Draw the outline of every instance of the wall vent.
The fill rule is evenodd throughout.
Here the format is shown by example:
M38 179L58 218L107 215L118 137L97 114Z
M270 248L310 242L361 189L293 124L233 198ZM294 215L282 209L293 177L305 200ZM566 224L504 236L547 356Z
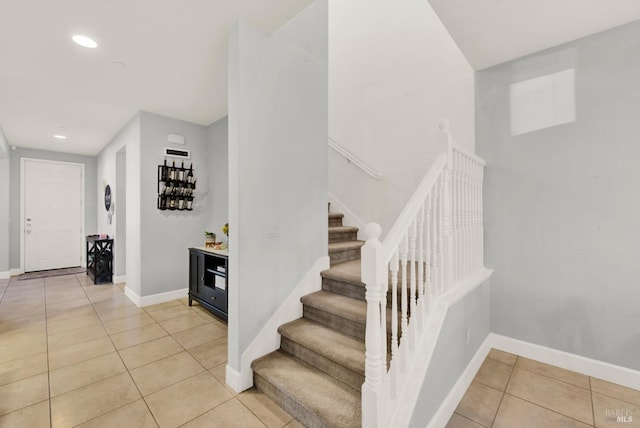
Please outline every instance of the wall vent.
M190 151L188 150L177 149L171 148L164 148L164 156L167 157L180 158L185 159L189 159L190 157Z

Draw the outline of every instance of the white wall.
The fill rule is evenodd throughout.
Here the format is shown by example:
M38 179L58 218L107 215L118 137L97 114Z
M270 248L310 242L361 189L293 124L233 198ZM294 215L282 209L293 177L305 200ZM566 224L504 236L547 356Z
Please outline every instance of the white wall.
M140 112L141 147L139 169L140 173L140 192L138 202L142 221L140 227L141 241L140 245L141 259L141 297L188 288L188 248L204 244L204 232L209 222L209 214L207 210L209 193L208 185L209 165L207 165L207 127L146 112ZM166 146L190 150L191 158L185 161L185 168L193 162L193 173L197 182L193 211L166 210L162 211L157 209L157 184L158 166L164 161L163 150ZM185 136L185 145L173 145L166 142L170 133ZM127 163L131 154L127 149ZM181 165L181 161L176 160L176 166ZM127 197L127 208L131 205ZM127 228L127 239L129 239L129 228ZM127 258L127 267L131 266Z
M0 201L4 201L0 206L0 278L9 276L10 267L9 244L9 224L10 220L9 213L10 208L9 183L10 174L9 171L10 166L9 155L10 146L1 127L0 130Z
M327 255L327 61L319 52L323 52L322 41L326 41L327 1L317 1L299 14L274 36L266 35L244 21L237 22L230 32L229 153L229 219L230 227L229 322L228 367L241 373L240 357L261 328L319 258Z
M229 186L228 153L228 117L225 117L207 126L208 152L208 156L206 166L209 171L209 196L207 199L208 220L206 229L217 234L217 240L222 241L226 239L221 230L223 225L228 222L229 217L228 204L229 199L228 190Z
M124 273L120 266L114 266L114 271L119 275L127 275L127 287L140 296L141 291L140 250L141 246L140 217L140 117L138 113L122 129L100 153L97 158L96 203L98 207L97 222L99 231L115 237L116 264L119 256L123 251L123 242L118 237L118 220L126 215L126 224L125 228L126 238L126 254L125 265L129 267ZM117 164L118 152L126 150L126 162L125 171L127 183L126 200L126 207L119 207L116 202L112 224L107 224L103 198L104 192L103 183L110 184L112 192L112 201L118 200Z
M374 180L330 150L329 191L365 222L375 221L381 224L385 235L437 155L445 150L447 140L437 127L441 119L448 117L455 140L470 151L474 151L474 72L427 1L421 0L401 0L394 2L379 0L357 0L347 1L331 0L329 10L329 136L384 176L381 181Z
M640 313L639 309L640 247L639 234L640 202L638 186L640 182L640 103L640 21L629 24L485 70L477 73L477 146L479 155L487 160L484 189L486 265L495 270L492 282L492 331L505 336L640 371ZM509 88L515 83L545 76L569 69L575 69L575 122L511 136L511 111Z

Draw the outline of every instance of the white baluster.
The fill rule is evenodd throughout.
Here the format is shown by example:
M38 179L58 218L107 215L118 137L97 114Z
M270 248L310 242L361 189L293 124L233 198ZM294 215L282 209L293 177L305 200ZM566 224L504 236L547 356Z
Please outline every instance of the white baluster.
M426 214L425 223L426 221L426 259L425 257L426 267L425 292L427 300L426 310L430 310L432 306L434 298L432 282L433 260L432 252L433 238L432 215L432 211L433 189L427 197Z
M405 349L409 339L408 334L408 307L407 284L407 269L408 247L408 238L406 232L400 245L400 264L402 280L401 285L401 300L400 304L401 310L401 337L400 342L405 344ZM404 375L406 368L406 352L403 352L400 364L400 370Z
M365 229L366 243L361 249L362 279L366 287L367 314L365 338L365 381L362 387L362 425L368 427L378 427L381 420L384 420L384 414L379 413L384 411L382 386L386 365L386 337L382 337L381 318L381 309L380 305L382 300L383 280L386 281L386 267L383 261L382 245L379 240L381 230L380 226L374 223L369 223Z
M417 219L418 253L418 268L417 283L418 293L417 314L419 331L422 332L425 320L423 314L425 302L424 301L424 226L425 216L424 201L419 210Z
M408 236L409 248L408 246L409 253L410 273L409 280L410 284L409 291L409 295L410 323L414 323L416 315L416 293L417 289L416 280L416 237L417 227L415 218L409 229ZM414 352L415 346L415 324L409 331L411 336L409 340L409 349Z

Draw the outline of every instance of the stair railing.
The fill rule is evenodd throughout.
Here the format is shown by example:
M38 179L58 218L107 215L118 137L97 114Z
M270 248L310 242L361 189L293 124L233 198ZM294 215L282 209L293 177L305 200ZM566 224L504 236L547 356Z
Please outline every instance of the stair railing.
M382 230L377 223L369 223L365 229L366 242L362 249L362 279L366 286L367 315L366 326L365 381L362 388L362 426L368 428L385 428L401 394L410 379L410 369L420 356L416 351L419 340L425 332L430 311L439 296L461 283L483 267L483 240L482 195L484 160L454 145L446 121L440 126L448 135L448 151L437 158L390 230L383 242L378 241ZM387 308L387 296L390 292L391 306Z
M329 137L328 142L329 147L345 158L348 162L353 164L370 176L379 181L382 177L382 175L376 171L352 153L335 141L330 138Z

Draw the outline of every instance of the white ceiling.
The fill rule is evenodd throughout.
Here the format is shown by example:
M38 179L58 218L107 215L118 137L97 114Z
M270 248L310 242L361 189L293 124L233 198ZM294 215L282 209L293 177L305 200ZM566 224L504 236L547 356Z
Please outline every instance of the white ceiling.
M428 0L474 69L479 70L511 60L519 57L640 19L640 1L635 0Z
M308 0L0 0L0 124L10 144L17 146L90 155L96 155L137 111L143 110L205 125L225 116L227 109L227 31L237 18L242 17L270 34L309 4ZM477 70L635 20L640 18L640 0L429 0L473 67ZM70 40L77 32L93 37L100 46L94 50L82 49ZM57 132L67 135L69 139L62 141L52 139Z
M90 155L97 154L138 110L144 110L200 124L207 125L227 114L227 33L237 18L242 17L270 34L309 4L309 0L0 0L0 124L10 144L17 146ZM95 39L100 47L92 50L80 47L71 41L71 36L78 33L85 34ZM51 137L58 133L66 134L69 138L62 142Z

